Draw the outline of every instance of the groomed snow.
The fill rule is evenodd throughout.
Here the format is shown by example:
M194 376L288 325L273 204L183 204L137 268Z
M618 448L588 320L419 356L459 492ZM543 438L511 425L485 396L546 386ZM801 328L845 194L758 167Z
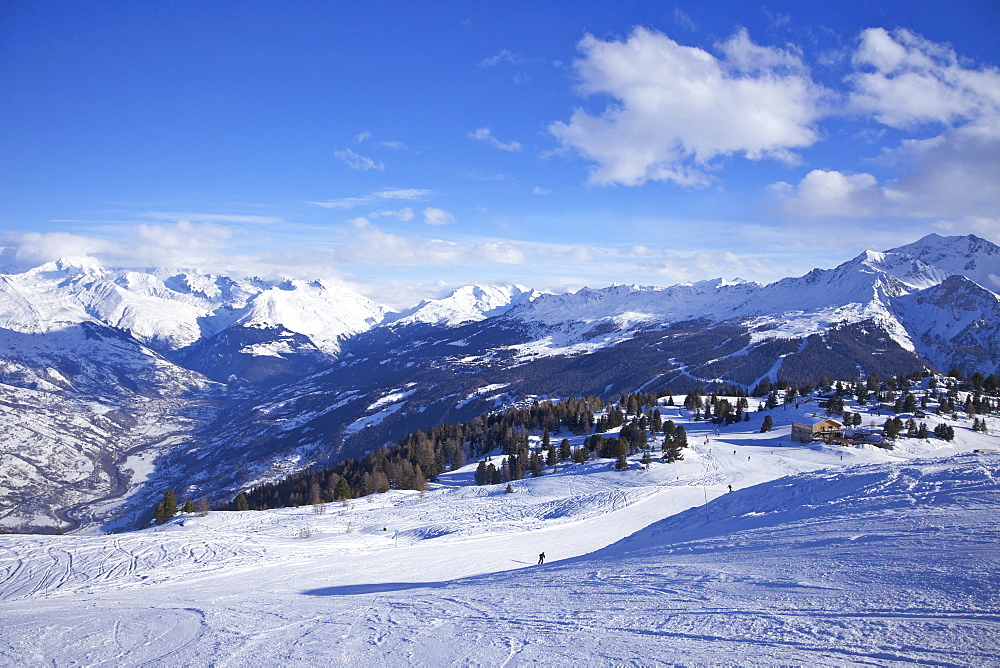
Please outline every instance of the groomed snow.
M789 422L805 418L805 410L772 410L777 430L759 434L761 416L719 431L664 406L665 417L686 424L691 445L683 462L617 472L608 460L548 468L544 477L513 482L514 493L470 483L475 463L441 477L426 493L398 491L325 507L324 515L309 507L258 512L182 515L160 528L108 536L0 535L0 665L33 665L542 665L785 664L803 665L894 664L996 665L1000 660L999 453L972 450L1000 450L1000 439L959 426L956 442L904 440L892 451L790 443ZM537 554L544 551L549 560L537 567Z

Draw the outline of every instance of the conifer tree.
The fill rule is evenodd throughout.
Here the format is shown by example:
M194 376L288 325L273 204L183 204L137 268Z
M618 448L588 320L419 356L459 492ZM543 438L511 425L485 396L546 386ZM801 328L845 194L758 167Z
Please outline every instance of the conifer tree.
M235 506L236 511L245 511L249 510L247 499L244 493L240 492L234 500Z
M533 477L541 477L544 473L541 458L537 452L532 452L529 462Z
M571 446L568 439L563 439L560 444L559 453L559 460L566 460L570 458L572 454Z
M174 517L177 513L177 503L175 493L171 490L166 490L163 501L164 507L164 511L168 519Z
M773 428L773 421L771 415L767 414L765 416L760 429L760 433L765 433L771 431Z

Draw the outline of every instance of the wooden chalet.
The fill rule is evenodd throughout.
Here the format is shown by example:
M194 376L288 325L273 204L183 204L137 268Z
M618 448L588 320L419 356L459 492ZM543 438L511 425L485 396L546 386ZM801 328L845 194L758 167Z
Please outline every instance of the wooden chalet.
M794 441L807 443L817 440L822 440L825 442L830 442L834 439L843 437L844 431L844 425L836 420L829 418L817 419L804 423L792 422L791 439Z

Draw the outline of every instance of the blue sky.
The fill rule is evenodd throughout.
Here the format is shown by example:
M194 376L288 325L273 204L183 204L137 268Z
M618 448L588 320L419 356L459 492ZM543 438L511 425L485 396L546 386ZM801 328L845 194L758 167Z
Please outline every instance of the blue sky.
M0 19L0 243L8 270L68 255L91 255L112 266L171 266L253 274L335 278L387 304L402 305L472 281L504 281L555 290L620 283L668 284L719 277L767 282L845 260L867 248L885 249L929 234L977 234L1000 243L1000 4L965 2L733 3L484 2L232 3L208 2L1 2Z

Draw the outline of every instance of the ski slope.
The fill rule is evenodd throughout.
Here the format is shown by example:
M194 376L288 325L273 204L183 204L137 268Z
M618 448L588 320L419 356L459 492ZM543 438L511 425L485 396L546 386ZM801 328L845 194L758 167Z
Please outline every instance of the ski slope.
M787 438L794 409L772 411L777 429L759 434L760 417L724 429L686 420L682 410L665 408L665 417L685 425L691 445L681 462L619 472L608 459L548 468L544 477L513 482L514 493L471 483L475 463L444 476L425 492L395 491L343 504L256 512L183 515L156 529L106 536L0 535L0 665L113 666L463 665L876 664L1000 665L1000 453L973 450L1000 450L1000 439L958 426L955 442L902 440L895 450L794 444Z

